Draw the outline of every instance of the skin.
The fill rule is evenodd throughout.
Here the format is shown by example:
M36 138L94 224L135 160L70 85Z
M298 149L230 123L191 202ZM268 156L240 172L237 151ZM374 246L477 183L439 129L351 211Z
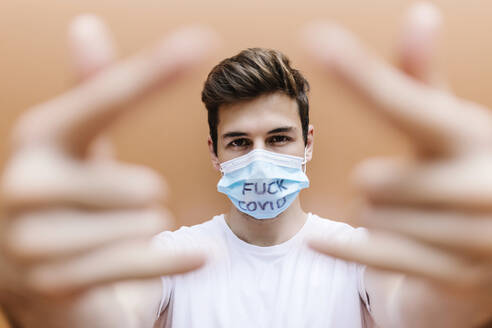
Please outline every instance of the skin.
M300 157L304 157L304 152L306 147L306 161L311 160L313 151L314 131L313 126L309 126L307 143L305 145L302 133L302 129L296 101L282 93L274 93L261 96L253 100L220 107L219 114L217 156L214 151L211 138L208 142L212 163L218 171L220 167L219 163L241 156L254 149L261 149ZM298 196L289 207L275 218L264 220L258 220L238 210L232 205L225 218L232 231L240 238L249 243L261 246L269 246L281 243L291 238L303 226L308 216L302 209ZM270 132L286 128L284 132Z
M2 215L0 227L0 304L21 327L132 327L151 326L155 320L161 294L160 276L193 270L204 264L206 255L153 249L149 243L152 236L172 226L172 215L159 205L165 194L164 180L148 168L119 162L111 157L110 144L101 134L120 116L157 87L164 88L202 61L217 44L216 34L203 27L190 27L175 31L155 44L124 60L114 61L115 50L107 28L96 16L81 16L74 20L69 30L69 37L74 56L74 65L79 83L63 94L30 109L20 118L13 130L11 153L1 180Z
M361 44L349 31L328 22L318 22L306 27L304 34L305 44L310 54L317 62L368 103L369 108L398 128L415 144L415 155L414 159L378 158L363 162L354 173L354 181L360 192L359 224L373 229L368 238L355 239L345 244L331 240L311 240L311 247L325 254L369 265L365 280L373 305L373 316L382 327L477 327L492 319L492 223L491 216L492 194L489 189L492 179L489 168L492 164L491 148L492 138L492 116L489 109L481 105L458 98L443 83L433 61L436 40L442 19L437 8L427 3L419 3L410 8L404 23L398 50L399 70L384 62Z
M71 37L80 83L65 93L27 111L14 128L12 150L2 178L2 218L0 226L0 304L22 325L32 327L150 327L155 319L160 296L159 276L192 270L204 265L204 254L181 254L150 249L149 237L167 228L171 219L167 212L156 208L164 190L162 180L147 168L117 162L109 155L107 144L99 138L109 125L157 85L166 87L182 72L198 62L215 41L211 31L194 28L176 32L154 46L124 61L114 62L110 37L101 21L85 18L72 24ZM310 245L321 253L370 265L364 280L372 301L372 316L382 327L473 327L490 319L492 311L491 231L492 185L491 165L492 118L488 108L456 97L440 83L431 61L436 25L427 4L424 21L421 9L412 8L399 53L401 71L387 64L360 44L350 33L339 27L320 23L307 27L303 37L307 47L320 64L370 104L370 108L399 128L415 143L416 155L412 161L388 159L369 161L356 171L355 180L360 189L363 202L359 217L362 223L378 232L344 245L334 240L313 240ZM232 210L228 215L228 224L244 240L261 245L275 244L289 238L302 224L291 219L303 217L298 203L293 209L300 215L285 214L289 220L272 220L270 232L256 235L259 227ZM268 147L266 134L273 126L233 126L234 129L247 129L255 147ZM223 143L215 164L235 156ZM288 153L303 156L303 145L297 138ZM282 118L294 120L293 107L286 102ZM278 97L257 100L264 105L284 99ZM249 111L260 110L260 106L249 105ZM121 284L130 278L138 281Z

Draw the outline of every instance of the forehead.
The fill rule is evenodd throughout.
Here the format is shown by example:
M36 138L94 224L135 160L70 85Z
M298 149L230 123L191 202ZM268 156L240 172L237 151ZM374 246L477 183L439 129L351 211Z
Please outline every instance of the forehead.
M300 128L301 124L299 116L297 102L288 96L282 93L272 93L274 94L263 95L252 100L228 105L220 106L218 115L219 119L218 131L219 135L231 131L241 131L251 133L269 131L280 126L291 126Z

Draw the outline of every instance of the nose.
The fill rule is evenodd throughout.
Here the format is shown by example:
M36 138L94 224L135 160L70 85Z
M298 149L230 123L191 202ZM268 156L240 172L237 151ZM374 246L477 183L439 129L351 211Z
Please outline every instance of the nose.
M258 137L253 139L253 145L252 150L262 149L265 150L266 146L264 141L262 137Z

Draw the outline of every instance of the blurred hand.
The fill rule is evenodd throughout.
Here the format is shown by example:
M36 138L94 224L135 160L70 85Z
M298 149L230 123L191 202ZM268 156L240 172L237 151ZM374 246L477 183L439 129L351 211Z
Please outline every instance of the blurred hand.
M108 30L95 16L84 15L74 20L70 28L69 38L80 83L65 93L30 109L23 115L14 128L12 150L1 181L2 187L3 216L0 221L0 303L13 311L20 310L30 316L39 318L41 323L49 321L47 308L54 305L48 299L67 300L102 284L129 279L149 278L185 272L200 267L204 262L203 254L178 254L150 248L150 237L170 227L171 221L169 213L157 205L164 195L163 181L156 173L145 167L121 163L111 158L109 141L102 138L101 134L119 117L156 87L168 87L183 72L188 70L203 59L216 42L214 34L205 28L190 27L177 30L154 45L125 60L113 62L115 53Z
M458 98L445 88L445 84L436 72L433 63L434 46L440 24L440 14L433 6L419 3L409 11L399 47L400 71L385 63L360 44L352 34L338 26L326 23L314 23L305 30L305 40L311 54L319 63L371 104L371 108L397 127L413 141L417 153L413 160L393 159L372 159L364 163L356 170L355 180L363 195L365 204L360 212L360 224L372 228L367 239L342 243L335 241L313 240L311 246L322 253L352 261L363 263L375 268L403 273L426 281L446 293L446 297L462 298L483 309L484 313L492 314L492 114L489 109L475 103Z

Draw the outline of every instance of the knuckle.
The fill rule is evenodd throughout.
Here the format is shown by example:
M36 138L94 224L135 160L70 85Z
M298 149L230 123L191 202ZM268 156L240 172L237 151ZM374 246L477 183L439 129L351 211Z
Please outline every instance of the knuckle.
M154 208L148 210L144 213L145 223L147 227L146 228L152 233L161 232L165 230L169 230L173 225L174 220L170 212L163 208Z
M31 227L32 219L24 217L16 219L10 224L6 234L5 247L6 253L11 257L18 260L25 261L33 258L40 254L42 250L39 245L35 242L37 235L35 227Z
M160 176L158 172L152 169L145 167L140 167L140 173L142 181L146 183L151 191L155 192L156 196L160 198L164 198L167 193L167 186L164 179Z
M52 102L48 101L43 103L38 104L30 108L23 113L17 121L12 131L10 139L13 148L22 148L31 144L37 143L41 140L48 140L54 131L48 129L45 123L47 114L52 106Z
M26 198L29 193L23 173L29 174L30 173L23 168L19 167L19 163L13 162L15 163L9 162L6 167L3 173L1 184L1 194L3 199L6 204L18 203L21 202L21 199Z
M470 291L474 292L479 291L485 286L486 282L490 280L489 272L485 270L484 266L479 263L468 263L463 263L461 267L456 270L457 273L455 279L454 285L465 291Z
M162 200L165 189L161 177L149 168L124 163L109 161L90 161L86 166L79 168L75 171L71 172L72 184L64 189L69 189L72 202L83 203L88 206L111 208L139 208L146 207L152 204L158 203ZM78 173L77 177L74 173Z
M66 288L63 283L63 277L55 270L51 270L45 266L40 266L30 270L27 274L25 278L25 283L28 290L35 294L49 297L58 295L62 293Z
M370 158L358 164L352 173L351 181L362 190L378 190L394 181L397 177L401 175L402 166L393 159L381 158Z
M154 170L147 167L141 166L135 166L131 165L133 166L128 167L128 172L132 180L132 190L138 190L138 195L135 196L144 199L149 199L153 201L159 201L165 199L167 194L167 189L166 184L163 178Z
M29 140L32 139L32 130L36 127L35 120L36 122L35 108L29 110L25 113L21 115L21 116L17 121L12 131L11 136L11 144L15 147L21 147L28 143Z
M26 149L15 154L7 164L2 176L1 187L2 197L8 207L15 207L24 206L40 202L44 199L52 197L54 193L62 191L67 182L67 168L63 166L59 158L60 155L55 153L49 149L35 148L37 149Z
M27 289L35 294L45 295L50 294L51 290L50 286L49 286L41 279L36 275L34 274L30 274L26 279L26 285Z

